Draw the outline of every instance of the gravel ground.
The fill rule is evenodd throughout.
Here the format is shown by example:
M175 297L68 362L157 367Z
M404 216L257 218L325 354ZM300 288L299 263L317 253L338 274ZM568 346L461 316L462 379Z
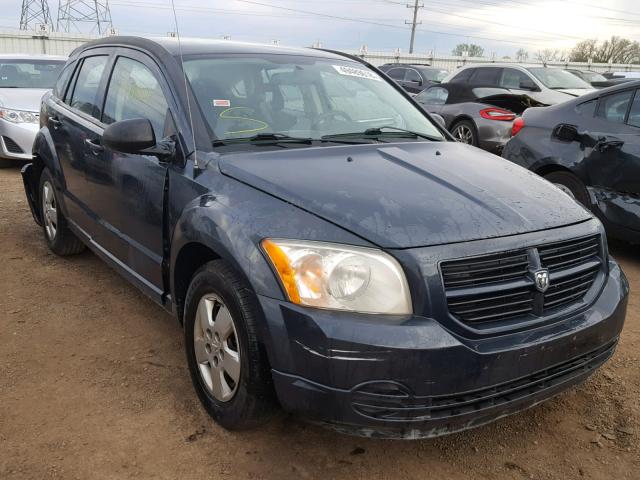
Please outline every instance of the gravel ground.
M188 377L179 324L90 253L64 260L48 253L40 230L31 219L17 168L0 170L0 291L4 292L0 305L0 479L236 478L247 479L323 478L456 479L640 479L640 305L638 293L632 294L627 322L617 353L607 365L581 386L535 408L481 428L433 440L415 441L383 441L343 436L283 415L257 431L230 434L214 424L200 407ZM611 251L621 262L635 292L640 291L640 249L616 244Z

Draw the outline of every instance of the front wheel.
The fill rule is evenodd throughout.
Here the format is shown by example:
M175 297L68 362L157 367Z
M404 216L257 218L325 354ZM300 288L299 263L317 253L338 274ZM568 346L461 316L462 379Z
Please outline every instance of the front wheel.
M222 426L231 430L251 428L262 423L269 418L275 404L270 370L264 349L257 339L257 322L260 316L256 297L244 280L224 261L216 260L206 264L193 277L186 296L184 328L187 359L193 384L201 402L213 419Z
M567 171L555 171L557 172L552 172L544 176L545 179L554 184L563 191L587 208L590 208L590 198L585 186L579 178L573 174Z

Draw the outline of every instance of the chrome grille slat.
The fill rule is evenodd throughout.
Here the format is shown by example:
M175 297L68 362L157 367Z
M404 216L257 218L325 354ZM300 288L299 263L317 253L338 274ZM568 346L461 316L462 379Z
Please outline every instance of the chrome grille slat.
M460 320L473 326L517 319L532 320L579 303L592 287L603 265L599 234L576 239L500 253L443 262L440 266L450 313ZM550 273L550 286L545 293L537 292L531 272L546 268Z

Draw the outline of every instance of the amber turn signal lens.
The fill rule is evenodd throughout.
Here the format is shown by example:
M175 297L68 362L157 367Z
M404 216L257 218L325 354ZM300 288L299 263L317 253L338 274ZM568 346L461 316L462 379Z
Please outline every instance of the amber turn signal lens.
M297 304L300 304L300 296L296 282L294 269L291 265L288 257L278 245L268 239L264 239L261 243L262 247L267 254L273 266L276 270L290 301Z

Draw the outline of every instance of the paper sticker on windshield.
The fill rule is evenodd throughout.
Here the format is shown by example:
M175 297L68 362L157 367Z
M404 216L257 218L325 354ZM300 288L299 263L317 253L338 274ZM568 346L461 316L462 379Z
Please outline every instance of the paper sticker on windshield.
M230 100L216 99L214 99L213 102L213 106L216 107L223 107L228 108L232 105L231 104Z
M333 65L333 68L339 73L343 75L351 76L373 80L378 81L382 81L381 77L375 73L366 69L359 68L341 65Z

